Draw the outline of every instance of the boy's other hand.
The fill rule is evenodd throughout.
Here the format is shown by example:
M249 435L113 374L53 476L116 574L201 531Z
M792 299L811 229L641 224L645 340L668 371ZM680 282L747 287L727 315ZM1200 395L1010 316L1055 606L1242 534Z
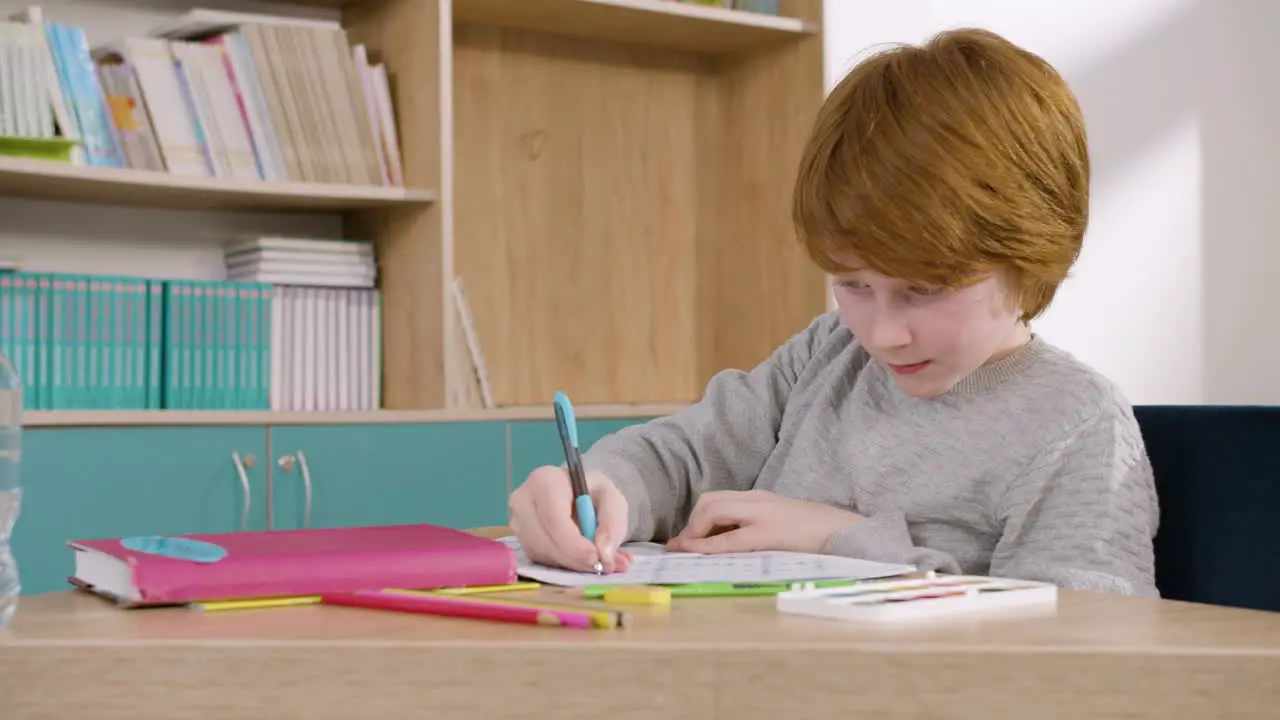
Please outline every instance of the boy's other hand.
M576 521L570 478L566 470L555 466L543 466L534 470L520 487L513 492L509 501L510 525L527 557L535 563L590 573L598 559L606 573L625 572L633 559L630 553L620 549L621 542L628 536L628 506L625 498L609 478L601 473L586 473L586 481L597 514L597 530L594 543L584 537Z
M810 553L820 553L832 536L863 519L859 514L824 504L787 498L762 490L745 491L716 491L703 494L696 504L684 529L668 541L668 550L712 554L716 553L779 550Z

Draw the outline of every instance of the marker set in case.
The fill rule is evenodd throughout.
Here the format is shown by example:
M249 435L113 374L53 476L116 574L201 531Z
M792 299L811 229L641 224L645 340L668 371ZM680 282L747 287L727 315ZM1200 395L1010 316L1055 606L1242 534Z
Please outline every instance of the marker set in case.
M810 583L795 583L792 589L777 595L776 608L781 612L848 620L888 620L927 617L1005 608L1036 607L1051 609L1056 608L1057 586L1046 583L977 576L931 576L923 578L870 581L842 587L817 587Z

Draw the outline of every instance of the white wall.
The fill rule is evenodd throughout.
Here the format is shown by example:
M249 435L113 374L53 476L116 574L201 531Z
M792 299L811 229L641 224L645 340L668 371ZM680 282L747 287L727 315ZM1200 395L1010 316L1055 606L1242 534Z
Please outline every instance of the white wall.
M895 42L917 42L942 29L964 25L986 27L1045 57L1057 67L1078 94L1089 129L1093 168L1091 220L1081 259L1048 313L1035 323L1035 330L1116 379L1135 403L1280 403L1280 345L1280 333L1271 321L1271 309L1280 295L1280 246L1274 241L1280 192L1280 152L1274 139L1280 123L1280 89L1272 79L1275 65L1274 39L1280 39L1280 3L1241 0L1077 0L1052 3L1021 0L825 0L828 89L872 46Z
M240 232L301 234L316 237L337 237L341 232L341 219L336 214L291 214L196 212L96 206L85 204L0 198L0 253L18 253L24 260L26 270L39 271L114 273L166 277L215 280L225 278L220 245L223 240ZM194 7L285 13L306 17L336 17L335 10L239 0L0 0L0 18L7 18L33 4L40 6L48 20L83 27L91 46L140 34Z

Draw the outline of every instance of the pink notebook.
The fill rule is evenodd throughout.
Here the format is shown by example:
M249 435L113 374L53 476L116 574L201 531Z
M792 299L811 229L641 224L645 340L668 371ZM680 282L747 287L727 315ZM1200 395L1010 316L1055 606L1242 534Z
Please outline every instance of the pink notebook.
M515 553L499 541L440 526L417 524L411 525L185 535L175 537L212 543L226 552L220 560L200 562L127 549L120 538L69 541L68 545L76 551L76 571L70 583L129 605L170 604L204 600L310 595L391 588L412 589L513 583L518 579Z

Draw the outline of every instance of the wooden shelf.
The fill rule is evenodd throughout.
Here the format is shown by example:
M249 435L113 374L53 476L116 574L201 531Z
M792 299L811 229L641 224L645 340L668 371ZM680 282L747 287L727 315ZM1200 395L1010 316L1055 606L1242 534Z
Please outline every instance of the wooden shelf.
M538 420L554 420L554 413L550 405L468 410L388 410L359 412L327 411L305 412L284 411L186 410L91 410L23 411L23 427L139 426L282 425L314 424L318 425L475 422ZM575 406L577 418L587 420L661 417L675 413L687 406L682 404L614 404Z
M447 81L452 100L450 229L442 256L466 287L471 323L484 354L487 378L497 405L538 405L560 389L581 404L697 401L711 377L727 368L751 369L825 310L827 293L823 274L797 244L790 216L791 188L814 118L824 99L822 35L796 29L821 26L823 0L782 0L779 17L652 0L456 0ZM374 7L415 5L419 0L383 0ZM748 47L762 37L782 37L785 41ZM420 350L408 370L421 376ZM744 52L717 54L699 51L735 48Z
M550 33L716 54L732 53L787 41L818 31L817 25L800 19L659 0L453 0L454 23L467 23L542 31Z
M435 198L431 191L388 187L263 181L243 182L181 176L152 171L68 165L64 163L0 156L0 196L146 207L248 211L347 211L432 202Z

